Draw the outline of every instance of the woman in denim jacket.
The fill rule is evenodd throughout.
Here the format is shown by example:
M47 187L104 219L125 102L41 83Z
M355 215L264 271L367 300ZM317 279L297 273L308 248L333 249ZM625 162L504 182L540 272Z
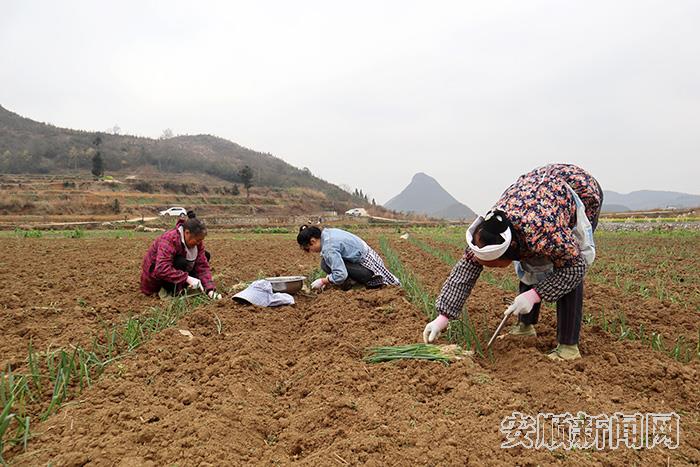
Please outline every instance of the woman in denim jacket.
M312 290L322 290L328 285L336 285L346 290L356 283L362 284L369 288L377 288L386 285L401 285L398 279L385 267L382 259L364 240L349 232L335 228L326 228L322 230L314 226L302 225L297 236L297 242L304 251L308 252L321 253L321 259L320 267L328 276L316 280L312 284Z

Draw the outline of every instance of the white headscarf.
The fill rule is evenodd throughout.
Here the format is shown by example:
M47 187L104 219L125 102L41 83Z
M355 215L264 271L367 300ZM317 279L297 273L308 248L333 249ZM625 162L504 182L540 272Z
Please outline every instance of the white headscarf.
M485 221L485 217L479 216L471 225L467 230L466 235L468 246L477 258L484 261L491 261L499 258L506 252L510 245L512 238L512 233L510 227L500 234L504 240L503 243L495 245L487 245L480 248L474 242L473 236L476 229L481 223ZM487 219L494 215L492 211L486 214Z

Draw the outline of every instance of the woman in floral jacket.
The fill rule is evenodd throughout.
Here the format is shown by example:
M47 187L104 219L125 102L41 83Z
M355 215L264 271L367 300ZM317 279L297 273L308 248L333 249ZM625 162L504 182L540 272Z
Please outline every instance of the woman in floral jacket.
M581 357L578 347L583 305L583 278L595 255L592 233L597 224L603 200L603 193L598 182L588 173L577 166L565 164L551 164L524 174L504 192L491 211L474 222L467 231L468 247L444 284L436 303L439 316L424 328L425 342L434 342L451 320L458 317L484 266L491 267L504 267L516 260L516 270L520 278L520 293L506 312L518 316L519 323L511 329L510 334L535 336L541 300L557 303L557 347L547 355L554 360L569 360Z
M187 220L179 219L175 228L166 232L155 240L147 251L142 264L141 285L141 291L147 295L157 294L164 296L177 294L187 287L204 292L212 299L221 299L221 294L217 293L215 285L213 281L209 264L210 254L205 251L203 240L206 236L207 230L205 224L195 216L194 212L189 211Z

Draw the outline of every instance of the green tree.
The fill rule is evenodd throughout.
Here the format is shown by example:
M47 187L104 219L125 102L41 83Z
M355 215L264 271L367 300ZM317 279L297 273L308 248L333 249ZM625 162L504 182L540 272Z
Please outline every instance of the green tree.
M92 159L92 173L95 178L101 178L104 174L104 163L100 153L99 148L102 143L102 139L99 134L94 138L92 143L95 147L96 152Z
M249 199L249 189L253 186L252 182L253 176L253 172L251 168L247 165L239 170L238 174L246 190L246 195Z
M92 173L95 178L101 178L104 174L104 166L102 158L99 151L95 153L92 159Z

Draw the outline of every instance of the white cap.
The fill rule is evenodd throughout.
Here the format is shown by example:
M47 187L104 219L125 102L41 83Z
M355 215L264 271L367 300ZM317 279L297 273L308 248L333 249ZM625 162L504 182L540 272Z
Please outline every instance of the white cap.
M257 306L270 307L294 304L294 300L291 295L284 293L274 293L270 282L266 280L256 280L248 288L234 295L233 299L240 303L249 303Z
M474 244L473 237L474 232L479 225L486 219L480 215L471 225L467 230L466 235L466 239L469 247L477 258L484 261L491 261L499 258L506 252L510 245L512 239L512 235L510 227L500 234L504 240L503 243L495 245L487 245L481 248Z

